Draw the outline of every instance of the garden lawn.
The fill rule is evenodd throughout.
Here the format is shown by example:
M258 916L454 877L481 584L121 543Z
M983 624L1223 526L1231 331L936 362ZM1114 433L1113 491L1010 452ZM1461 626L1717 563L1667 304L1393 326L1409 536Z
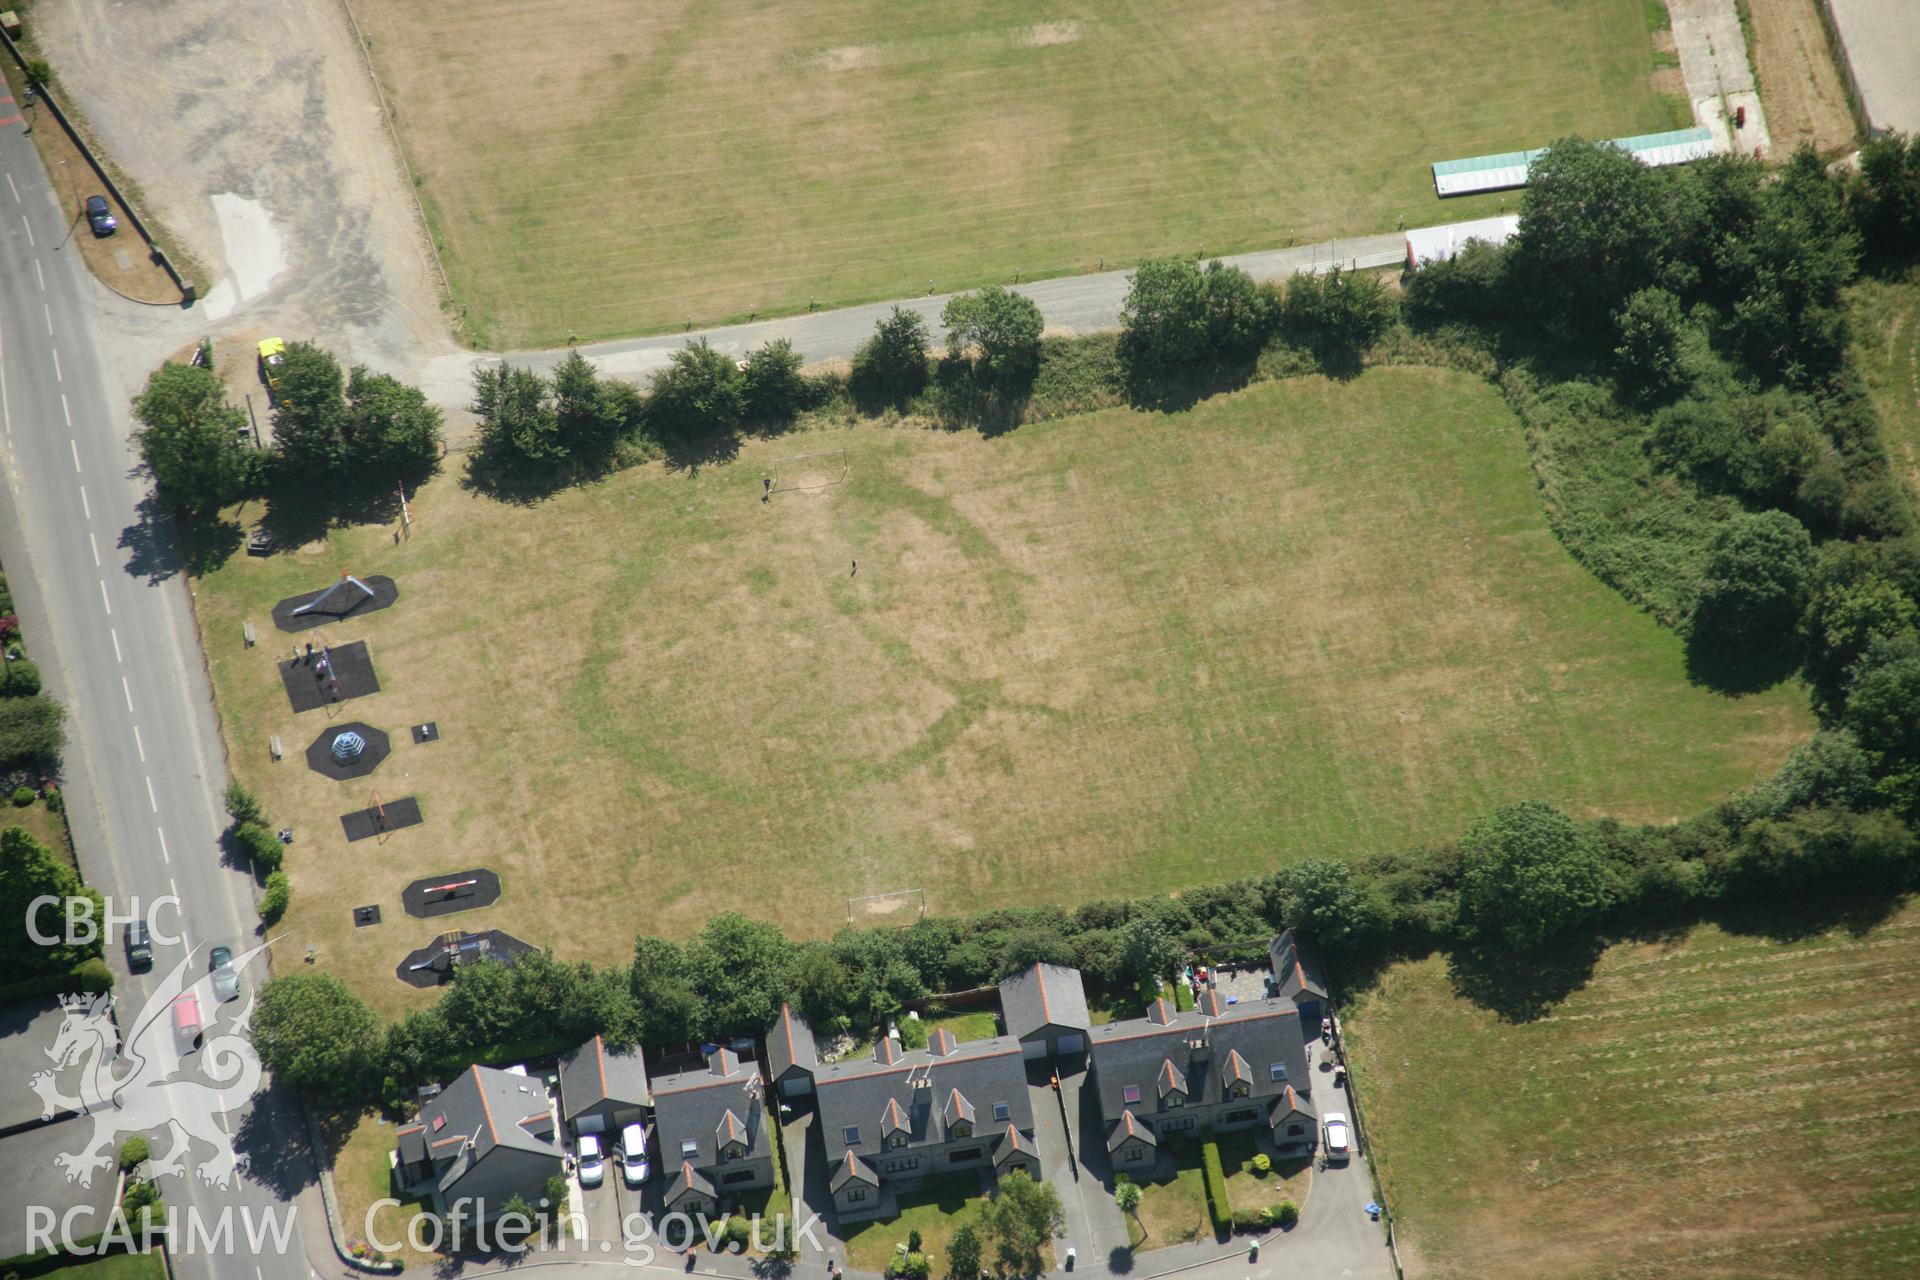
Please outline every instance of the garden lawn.
M1433 161L1540 146L1570 132L1604 138L1692 124L1685 107L1658 93L1643 0L1508 0L1492 6L1437 0L973 0L911 5L875 0L419 0L356 7L468 334L486 346L544 345L785 311L1092 270L1159 254L1272 247L1492 214L1503 196L1439 202L1430 185Z
M1221 1153L1229 1202L1233 1210L1248 1210L1274 1206L1289 1199L1297 1206L1304 1206L1311 1180L1310 1159L1274 1160L1269 1171L1263 1175L1255 1169L1253 1162L1260 1148L1250 1131L1221 1134L1216 1141Z
M745 443L737 462L678 473L650 464L530 507L501 506L442 478L419 493L410 541L375 526L267 559L236 557L194 586L230 760L275 821L293 824L289 929L389 1015L421 997L391 976L403 954L448 928L499 928L572 959L625 960L638 930L685 938L719 910L744 909L808 937L845 925L850 897L917 887L933 913L1155 893L1262 871L1311 855L1348 857L1449 838L1498 804L1537 797L1585 814L1660 822L1693 813L1774 769L1812 724L1798 686L1736 700L1687 684L1681 641L1577 566L1546 528L1517 422L1487 383L1447 370L1393 367L1342 384L1313 378L1256 386L1173 415L1113 410L1024 427L1001 437L858 424ZM383 690L335 712L392 733L393 754L370 779L336 784L304 765L327 713L291 714L272 664L293 645L268 619L275 600L332 583L343 570L396 578L396 606L324 629L332 644L367 639ZM427 921L405 916L399 892L410 881L479 866L502 875L497 906ZM781 456L844 448L846 482L761 502L761 478ZM381 841L345 842L338 819L375 795L419 797L426 821ZM353 929L349 907L382 904L382 927ZM437 720L443 740L414 747L407 725ZM281 736L289 758L268 762L268 736Z
M1893 1280L1913 1275L1920 1247L1920 1001L1911 979L1920 963L1920 906L1909 903L1872 928L1826 930L1788 942L1708 925L1668 942L1621 945L1606 951L1589 982L1541 1020L1516 1026L1454 995L1443 956L1393 967L1342 1021L1379 1175L1410 1277L1703 1280L1822 1276ZM1782 921L1804 908L1783 903Z
M1171 1178L1160 1181L1136 1179L1142 1193L1138 1211L1128 1223L1131 1245L1138 1250L1148 1250L1214 1237L1208 1213L1199 1153L1196 1148L1181 1153L1178 1170Z
M401 1202L398 1206L382 1206L373 1216L370 1223L382 1241L405 1241L410 1220L430 1207L424 1199L403 1197L393 1185L389 1158L397 1143L396 1126L371 1112L361 1116L333 1158L332 1171L344 1231L351 1240L369 1241L369 1212L378 1201L391 1197ZM444 1265L444 1256L404 1247L391 1255L402 1259L411 1267Z
M941 1029L951 1032L957 1041L962 1042L990 1039L999 1034L999 1022L996 1014L991 1010L980 1010L962 1013L953 1013L931 1018L928 1022L929 1033Z
M895 1218L849 1225L841 1228L848 1267L882 1274L895 1255L897 1246L908 1243L910 1232L918 1230L922 1237L922 1251L928 1256L934 1276L946 1275L947 1243L962 1224L971 1223L978 1229L985 1199L979 1193L978 1175L970 1173L930 1179L920 1191L899 1197L900 1212ZM992 1248L983 1240L984 1249Z
M168 1273L158 1249L145 1253L119 1253L91 1259L73 1261L35 1274L45 1276L57 1276L61 1280L168 1280Z

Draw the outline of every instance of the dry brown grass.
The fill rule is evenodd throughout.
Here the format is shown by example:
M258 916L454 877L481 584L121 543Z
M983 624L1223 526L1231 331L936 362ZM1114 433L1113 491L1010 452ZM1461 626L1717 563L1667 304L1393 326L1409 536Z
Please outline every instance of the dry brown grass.
M1671 111L1650 85L1652 57L1639 0L1509 0L1493 9L1433 0L1087 0L1068 8L963 0L938 5L859 0L716 0L417 0L358 9L469 331L488 345L537 345L781 311L916 293L1092 269L1156 254L1260 248L1493 212L1500 197L1438 203L1426 165L1438 159L1540 145L1572 131L1603 138L1669 127Z
M1850 148L1856 139L1855 124L1832 47L1817 10L1818 0L1746 0L1749 17L1751 54L1765 108L1769 133L1777 153L1783 156L1805 141L1826 155Z
M1605 954L1590 981L1542 1021L1512 1025L1454 995L1441 956L1391 969L1344 1024L1357 1067L1375 1160L1412 1275L1421 1277L1742 1280L1812 1276L1909 1277L1920 1250L1920 1128L1913 1090L1920 1071L1920 1006L1909 979L1920 959L1920 906L1910 904L1859 937L1841 928L1788 944L1706 925L1673 942L1616 946Z
M638 930L686 936L719 910L745 908L807 935L838 926L849 896L923 887L929 911L1151 892L1248 873L1305 855L1390 849L1453 834L1495 802L1532 796L1636 819L1681 816L1772 768L1809 725L1802 694L1790 688L1735 702L1686 685L1679 641L1577 568L1545 529L1516 423L1488 385L1440 370L1381 370L1346 385L1313 380L1258 387L1175 416L1113 411L1024 428L1001 438L858 425L747 445L738 463L683 475L645 467L531 508L504 508L441 480L420 495L415 539L397 547L384 529L346 532L316 553L234 561L198 585L201 617L236 771L301 832L289 860L294 906L287 922L388 1012L408 999L390 974L404 952L446 926L498 926L571 957L621 958ZM385 691L341 711L395 733L395 754L371 780L387 798L419 794L427 822L376 843L344 844L336 815L366 805L372 786L325 781L300 758L324 721L290 715L270 664L283 640L266 618L273 600L324 584L344 569L395 576L400 604L329 633L370 641ZM408 880L477 865L496 868L506 884L499 906L430 923L408 920L396 899ZM852 461L845 484L758 501L772 459L838 446ZM354 931L347 908L380 901L388 923ZM414 748L404 726L437 719L445 741ZM238 647L245 618L262 627L264 649ZM264 763L270 733L283 735L290 759Z

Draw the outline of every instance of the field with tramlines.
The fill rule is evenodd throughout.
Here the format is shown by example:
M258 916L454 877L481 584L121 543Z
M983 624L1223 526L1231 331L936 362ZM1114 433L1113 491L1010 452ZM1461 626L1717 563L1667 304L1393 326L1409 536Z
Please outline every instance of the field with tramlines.
M1505 1280L1600 1278L1912 1277L1920 1267L1920 1071L1920 906L1909 904L1863 932L1840 928L1787 942L1707 925L1680 939L1610 948L1589 982L1545 1019L1509 1024L1455 995L1442 957L1393 968L1346 1023L1387 1204L1394 1212L1410 1275Z
M1464 6L1448 0L953 0L941 4L865 0L413 0L358 9L468 332L484 344L541 345L805 308L1071 273L1160 254L1264 248L1475 216L1500 206L1496 196L1439 205L1426 166L1439 159L1541 145L1570 131L1601 138L1674 126L1674 106L1659 93L1644 0L1515 0Z

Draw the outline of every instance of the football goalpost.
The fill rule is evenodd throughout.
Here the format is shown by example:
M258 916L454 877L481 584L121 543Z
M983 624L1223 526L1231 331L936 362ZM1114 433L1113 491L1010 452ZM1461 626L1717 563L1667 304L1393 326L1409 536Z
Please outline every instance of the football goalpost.
M850 465L845 449L838 449L791 456L775 460L763 483L765 495L793 491L816 491L842 484L848 476Z

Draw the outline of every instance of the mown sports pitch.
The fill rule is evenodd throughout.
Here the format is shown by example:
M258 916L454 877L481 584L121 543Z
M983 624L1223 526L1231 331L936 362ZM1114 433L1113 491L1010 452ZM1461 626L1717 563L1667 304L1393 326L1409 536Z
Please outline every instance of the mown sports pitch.
M1490 5L1438 0L1089 0L1076 4L913 0L717 0L414 0L358 9L468 329L483 344L540 345L831 304L1085 271L1159 254L1275 247L1492 213L1500 198L1439 204L1426 166L1437 160L1539 145L1570 132L1605 138L1675 126L1674 105L1655 91L1645 0L1510 0Z
M474 497L445 477L420 494L410 543L378 527L338 535L321 551L233 561L198 584L200 614L236 773L301 834L290 855L294 928L376 999L400 1001L391 966L440 926L500 927L571 957L620 958L637 930L686 936L715 912L738 907L814 935L844 922L848 897L920 887L932 912L1154 892L1260 871L1309 854L1351 855L1453 836L1496 803L1528 797L1641 820L1684 816L1773 768L1812 726L1797 687L1733 701L1686 684L1681 642L1579 568L1547 531L1518 424L1485 382L1439 369L1380 369L1347 384L1311 379L1258 386L1172 416L1116 410L1029 426L1002 437L860 425L747 443L738 461L687 475L648 466L525 509ZM269 733L297 752L320 730L319 712L293 717L273 668L272 601L331 581L341 570L392 575L402 592L395 607L328 630L333 643L369 639L382 690L342 712L395 734L394 754L366 784L333 784L293 761L265 762ZM409 880L479 865L503 875L499 906L433 923L406 920L397 897ZM337 815L366 806L370 790L420 797L425 821L380 843L344 841ZM845 449L846 481L761 502L761 478L779 457ZM349 906L384 902L383 926L351 930ZM413 747L405 726L432 719L444 741ZM263 648L240 647L244 619L263 626Z
M1872 928L1819 930L1784 944L1768 934L1806 928L1806 904L1779 903L1779 918L1697 928L1681 939L1609 949L1588 982L1544 1019L1515 1026L1453 994L1442 956L1390 969L1344 1023L1374 1144L1371 1149L1412 1280L1613 1280L1748 1280L1811 1276L1896 1280L1913 1275L1920 1252L1920 1132L1913 1098L1920 1079L1920 1004L1910 979L1920 961L1920 907L1909 903Z

